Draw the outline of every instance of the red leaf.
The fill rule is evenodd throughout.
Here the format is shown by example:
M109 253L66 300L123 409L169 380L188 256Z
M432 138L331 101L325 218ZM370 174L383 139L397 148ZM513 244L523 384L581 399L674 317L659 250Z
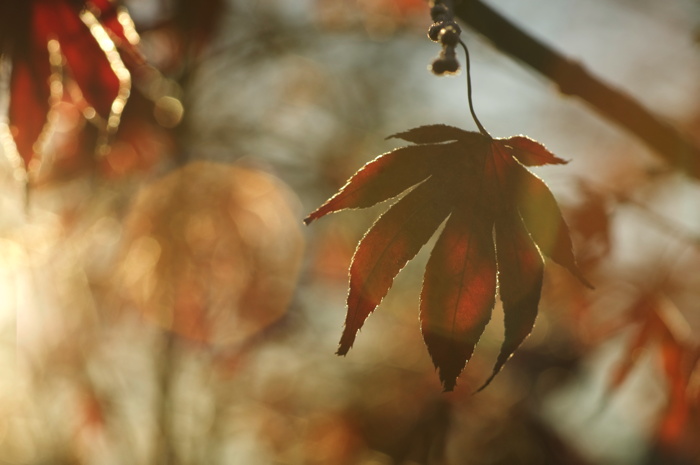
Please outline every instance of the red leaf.
M40 59L30 62L22 60L16 60L12 68L10 88L10 99L8 112L9 120L17 150L27 165L34 156L34 146L47 122L47 116L49 109L49 98L50 94L48 81L50 74L48 58L48 53L45 49L43 54L37 50L36 54L45 55L45 59Z
M687 394L689 378L685 365L686 357L686 348L671 337L670 333L666 333L661 342L661 357L664 371L668 384L668 402L660 425L660 439L666 444L673 444L682 436L690 415L690 404Z
M69 4L65 2L53 2L40 1L35 4L34 17L36 31L46 31L46 36L41 38L47 40L54 38L58 39L68 66L85 99L91 104L100 115L106 118L110 115L112 105L118 94L120 83L103 49L87 27Z
M505 332L505 339L491 375L479 390L484 389L499 372L510 357L530 333L535 324L543 279L544 261L539 251L530 238L520 218L512 215L501 215L496 222L496 245L498 268L498 282L500 298L503 304Z
M432 177L402 198L377 220L364 237L358 246L351 264L349 292L347 304L348 310L343 333L338 351L338 355L345 355L353 344L357 332L371 312L379 305L393 283L393 279L409 260L414 257L448 215L451 205L441 197L439 187L442 179Z
M40 139L51 105L60 101L63 88L53 83L66 85L66 75L73 80L76 88L71 89L71 101L85 100L104 119L120 115L123 105L114 105L118 101L125 104L129 89L129 76L109 37L116 38L125 37L125 30L116 16L116 5L106 0L97 0L93 3L82 0L34 0L24 2L4 2L2 8L0 43L0 52L11 60L12 68L8 117L19 153L27 165L37 155L36 151L42 144ZM114 30L110 36L91 12L111 22ZM107 122L111 131L115 130L119 118L114 118Z
M505 139L498 140L505 145L513 156L525 166L539 166L547 164L565 164L569 162L557 157L538 142L525 136L515 136Z
M581 199L576 206L567 210L569 223L579 238L577 255L579 266L583 269L590 268L610 253L612 245L610 212L613 199L608 195L598 192L584 182L579 182L578 186Z
M452 213L443 232L437 242L427 265L421 296L420 317L423 336L434 365L438 370L445 391L453 390L458 377L472 353L490 318L495 301L496 279L496 261L492 237L492 222L475 214L475 209L459 208Z
M400 148L382 155L367 164L355 173L339 191L320 207L309 215L304 221L307 224L327 214L349 208L365 208L397 196L412 186L424 180L432 174L436 168L445 162L444 158L450 156L455 144L447 144L437 148L433 146L412 146Z
M386 139L397 138L418 144L431 144L450 141L469 141L473 142L484 141L483 137L480 133L474 132L470 132L454 127L446 125L430 125L418 127L404 132L396 133Z
M610 379L610 384L609 389L614 390L618 388L625 382L636 363L641 352L653 337L655 332L654 324L656 319L647 318L636 331L636 333L627 347L621 361L614 370Z
M573 247L567 226L554 197L542 180L522 167L515 166L517 183L514 194L518 209L525 225L530 234L542 253L567 269L587 287L594 288L583 276L578 268L573 252Z
M383 299L400 269L412 258L449 214L449 219L433 250L427 265L421 296L420 317L424 339L445 391L453 389L488 322L495 302L497 270L505 316L505 339L491 375L484 386L489 383L533 329L542 286L544 262L540 250L566 267L587 285L575 263L568 231L555 200L544 183L517 161L517 156L530 164L557 163L561 162L539 144L523 137L497 141L488 136L443 125L416 128L393 136L421 144L396 150L381 156L357 172L339 192L306 219L307 223L328 213L344 209L370 206L399 194L415 184L429 178L389 209L372 227L359 244L352 263L346 322L338 353L346 354L365 320Z

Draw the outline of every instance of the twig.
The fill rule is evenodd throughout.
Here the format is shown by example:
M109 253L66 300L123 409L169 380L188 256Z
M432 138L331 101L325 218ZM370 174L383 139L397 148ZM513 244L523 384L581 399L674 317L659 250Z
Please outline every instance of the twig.
M686 135L619 89L614 88L592 75L578 63L568 59L524 31L480 0L464 0L455 5L456 15L473 29L485 36L501 51L523 62L558 85L563 94L579 97L608 119L629 131L673 167L693 178L700 179L700 146Z

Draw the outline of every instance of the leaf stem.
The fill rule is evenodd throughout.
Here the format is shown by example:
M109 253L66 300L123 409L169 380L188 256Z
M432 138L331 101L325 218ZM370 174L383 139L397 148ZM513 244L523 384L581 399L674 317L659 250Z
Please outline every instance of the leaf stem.
M481 123L476 114L474 108L472 97L471 73L470 70L470 57L468 49L465 43L461 39L459 42L465 52L466 58L466 69L467 89L469 108L474 121L478 128L481 134L489 138L492 138L488 132Z

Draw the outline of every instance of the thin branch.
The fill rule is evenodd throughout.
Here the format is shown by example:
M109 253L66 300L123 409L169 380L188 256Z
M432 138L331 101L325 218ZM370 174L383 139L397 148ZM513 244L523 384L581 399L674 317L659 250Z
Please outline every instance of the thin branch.
M455 10L457 17L490 40L501 51L523 62L558 85L563 94L579 97L608 119L632 133L655 153L672 166L696 180L700 179L700 146L686 135L621 90L610 86L591 74L580 64L566 58L559 53L530 35L480 0L464 0L456 5Z

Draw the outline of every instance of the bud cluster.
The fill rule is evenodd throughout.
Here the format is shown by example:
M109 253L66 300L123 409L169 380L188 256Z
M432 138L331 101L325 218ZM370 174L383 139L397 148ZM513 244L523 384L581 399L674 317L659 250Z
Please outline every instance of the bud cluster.
M459 69L460 65L456 57L456 47L460 41L461 30L458 24L454 20L453 14L449 7L441 0L436 0L430 10L433 23L429 28L428 35L430 39L441 44L443 48L438 58L433 61L430 68L434 74L439 75L456 73Z

